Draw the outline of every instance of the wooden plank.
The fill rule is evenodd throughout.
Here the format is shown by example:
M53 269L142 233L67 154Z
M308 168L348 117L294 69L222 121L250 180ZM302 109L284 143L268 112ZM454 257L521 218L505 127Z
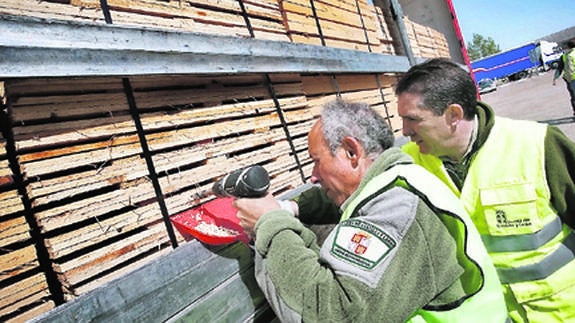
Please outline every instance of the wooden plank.
M121 79L110 77L70 77L66 78L33 78L11 79L5 82L6 91L12 100L18 99L22 96L38 97L44 95L52 95L56 93L62 94L65 93L69 95L75 93L90 93L106 91L111 92L116 92L123 91L123 85Z
M80 227L46 239L46 243L49 248L50 255L55 258L59 258L106 241L124 235L128 232L143 228L157 222L161 217L161 213L158 205L154 203L140 207L136 209L120 213L113 217L100 219L94 223L84 225Z
M36 148L57 144L68 144L101 138L107 138L135 132L135 126L131 116L108 116L108 117L85 120L56 123L52 123L49 128L45 125L17 126L13 127L17 150Z
M9 316L10 313L16 312L22 308L28 307L32 304L46 301L50 295L45 276L41 273L39 273L21 280L9 286L9 288L4 288L0 289L0 317Z
M27 223L25 218L23 216L19 216L14 218L2 219L0 221L0 247L4 247L17 242L25 241L31 238L30 233L29 235L30 228Z
M140 0L109 0L108 4L112 12L134 13L148 17L158 16L172 19L176 18L188 20L187 23L195 26L194 31L200 30L205 33L211 31L218 34L235 34L238 28L243 28L245 33L249 32L241 13L241 9L237 1L187 1L185 5L180 2L164 2ZM281 19L280 9L267 6L257 6L252 3L245 7L252 27L258 31L256 38L288 41ZM84 7L99 8L99 1L89 0L72 0L71 4L77 6ZM136 19L131 23L138 23L142 20Z
M367 13L370 12L369 7L363 7L364 23L363 23L355 5L355 1L336 1L330 2L318 1L314 1L315 12L320 21L324 21L338 22L345 28L344 26L352 26L358 28L363 28L366 20L369 19ZM309 0L288 0L283 2L283 9L287 11L307 16L313 16L311 5ZM369 30L374 31L376 28L370 29L368 27L375 27L366 25L364 26Z
M217 90L218 86L222 87L246 85L263 84L264 80L263 76L259 74L222 75L207 75L195 74L193 75L157 75L135 76L130 79L133 88L135 92L152 91L166 89L179 89L183 91L190 89L203 89L208 88ZM294 78L298 74L285 74Z
M84 166L88 166L95 169L99 169L105 164L114 160L136 155L142 152L138 137L134 134L129 136L120 136L116 137L112 136L111 139L90 144L79 145L75 146L71 145L65 148L42 151L35 153L22 154L22 170L25 176L32 179L36 176L58 172ZM57 136L59 139L72 137L73 135L62 134ZM113 124L102 127L106 129L116 129ZM53 137L51 139L57 139Z
M131 26L136 27L159 28L169 30L187 31L192 32L199 30L207 34L215 34L248 37L249 33L245 25L226 25L216 24L212 14L212 20L207 22L203 21L195 21L189 17L158 15L148 15L131 12L123 12L112 9L111 16L115 25ZM0 3L0 14L17 15L47 19L54 19L92 23L98 23L105 24L104 16L100 9L75 6L58 3L52 3L43 1L38 3L36 0L21 0L7 4L5 3ZM199 17L206 12L199 10L193 11L189 14L195 13ZM236 22L241 24L241 19ZM225 18L231 18L231 16Z
M104 165L102 161L102 167L95 167L91 170L84 171L58 177L45 179L30 180L28 186L28 193L34 207L58 201L112 186L116 186L139 178L148 176L148 170L141 156L136 155L123 158L115 158L111 164Z
M12 115L14 123L24 123L37 120L48 119L58 120L56 119L84 116L113 115L120 112L125 114L128 110L126 95L123 93L106 93L102 94L90 94L78 95L30 97L18 97L12 104Z
M28 307L25 309L20 311L14 316L8 319L6 319L6 323L19 323L24 321L28 321L34 318L43 313L45 313L52 309L56 306L54 302L48 299L44 299L42 302L33 305L37 305L33 307Z
M363 18L361 20L355 6L350 10L346 10L336 5L329 3L317 2L316 6L316 10L326 45L331 47L346 48L358 50L369 51L373 49L365 45L368 43L375 48L381 45L377 32L376 20L369 8L362 12ZM319 36L315 17L311 8L309 1L303 0L283 1L284 14L286 17L288 30L292 41L313 44L319 44L318 40L313 39Z
M163 222L152 226L149 226L147 230L130 236L124 239L107 244L105 248L101 248L64 262L54 264L55 270L60 273L61 278L69 291L73 292L74 286L117 266L131 259L139 256L166 243L167 239L165 232L165 228Z
M36 216L38 223L41 227L43 232L47 232L87 220L98 221L98 217L114 211L118 211L131 206L136 206L149 200L154 198L155 194L149 181L134 181L124 185L113 191L88 197L48 209L36 212Z
M38 267L39 264L37 258L34 246L30 245L25 247L14 250L2 250L0 257L0 282L6 279L23 273Z
M5 159L0 159L0 177L10 176L13 174L9 165L9 161Z
M320 20L323 36L330 39L343 40L353 43L365 43L367 42L364 29L352 26L348 26L327 20ZM289 32L315 35L319 35L315 19L311 16L303 15L290 12L286 12L286 17L289 22ZM376 42L377 38L374 31L368 31L368 34L372 34L372 41Z
M1 132L0 133L0 158L5 158L6 154L6 140L3 136ZM3 93L4 87L4 82L1 82L0 87L0 97L5 97L5 94Z

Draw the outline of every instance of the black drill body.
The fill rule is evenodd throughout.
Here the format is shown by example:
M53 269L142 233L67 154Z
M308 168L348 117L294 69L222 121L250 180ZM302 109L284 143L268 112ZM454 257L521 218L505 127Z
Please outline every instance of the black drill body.
M232 196L240 198L256 198L265 196L270 186L270 180L268 172L262 166L256 165L252 165L235 171L226 175L215 183L211 191L216 195L222 197L228 197Z

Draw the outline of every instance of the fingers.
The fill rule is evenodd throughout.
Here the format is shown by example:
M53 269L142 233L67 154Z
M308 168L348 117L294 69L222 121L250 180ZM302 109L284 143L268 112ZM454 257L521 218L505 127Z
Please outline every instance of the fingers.
M266 213L276 209L280 209L281 208L279 204L271 194L269 194L261 198L246 198L236 199L231 203L238 211L237 216L240 221L239 223L246 233L253 237L255 235L254 228L259 218Z
M250 239L250 240L254 240L255 238L255 233L253 229L253 228L255 224L252 225L250 222L240 210L237 215L239 219L239 224Z

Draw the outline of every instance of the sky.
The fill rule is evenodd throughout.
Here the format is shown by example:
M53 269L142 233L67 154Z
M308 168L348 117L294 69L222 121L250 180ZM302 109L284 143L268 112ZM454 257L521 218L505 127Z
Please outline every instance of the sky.
M479 34L486 38L491 37L501 50L513 48L564 29L575 26L575 0L452 0L464 40L466 44L472 41L474 33Z

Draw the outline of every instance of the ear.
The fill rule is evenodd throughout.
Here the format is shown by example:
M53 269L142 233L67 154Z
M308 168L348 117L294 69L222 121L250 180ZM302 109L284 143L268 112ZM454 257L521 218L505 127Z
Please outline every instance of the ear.
M445 116L447 125L448 125L452 127L456 127L459 123L461 121L464 119L464 112L462 107L458 104L450 104L447 108L444 114Z
M359 163L360 157L361 159L364 152L363 147L359 141L352 137L348 136L343 139L342 143L342 147L345 153L346 157L350 162L355 169Z

